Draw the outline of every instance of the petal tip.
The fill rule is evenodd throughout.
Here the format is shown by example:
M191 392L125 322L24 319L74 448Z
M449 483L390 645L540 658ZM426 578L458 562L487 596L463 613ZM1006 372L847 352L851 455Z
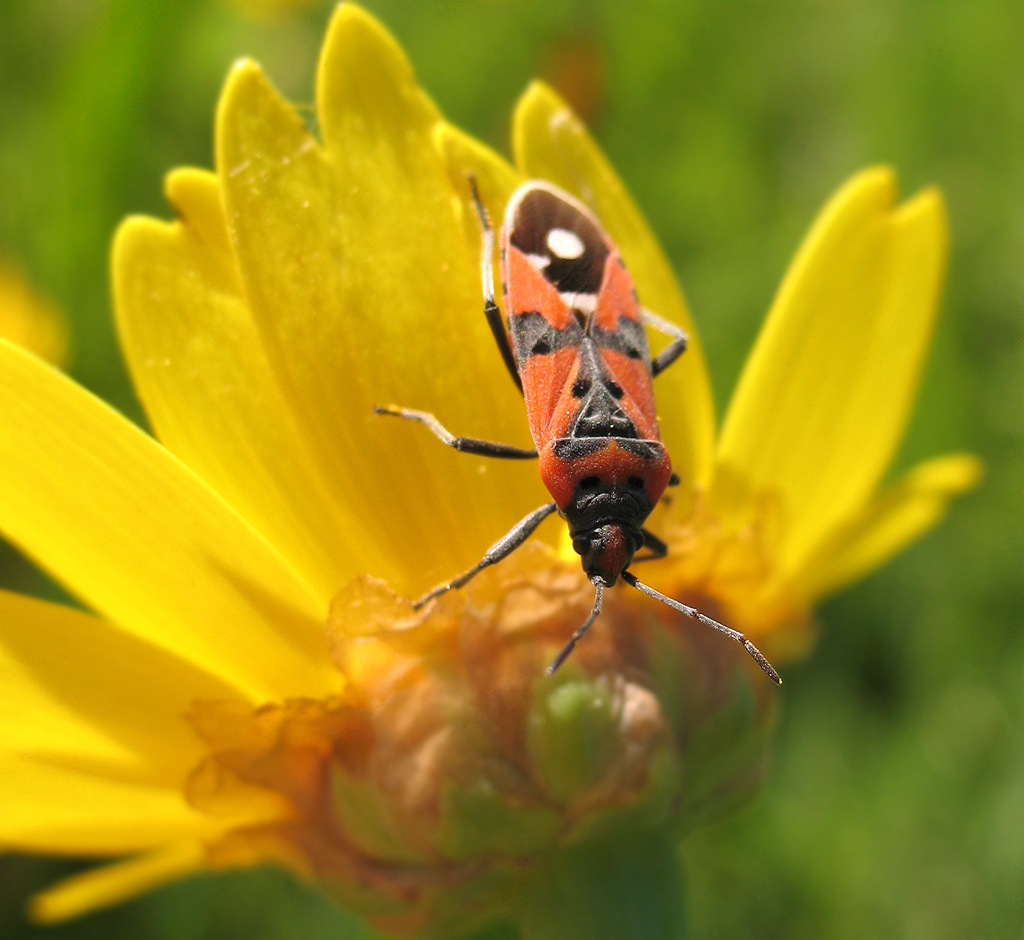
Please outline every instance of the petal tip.
M321 53L320 66L321 79L332 70L336 61L354 60L358 57L375 57L387 63L393 69L397 68L411 76L412 68L404 52L391 34L381 22L366 10L354 3L344 2L336 6L327 29Z
M941 189L933 185L925 188L914 195L899 206L894 213L897 222L907 225L923 225L930 226L945 238L949 227L948 214L945 197Z
M985 463L974 454L963 453L935 459L922 467L932 468L928 475L931 486L936 490L950 497L966 493L976 488L985 476Z
M534 79L530 83L517 102L513 119L513 128L531 119L536 120L578 122L578 118L570 106L558 93L554 88L542 80Z
M254 74L262 75L262 69L258 63L250 57L243 56L234 60L228 72L228 82L239 80L250 77Z
M243 97L253 89L269 83L260 65L252 58L244 57L235 60L230 69L223 85L217 107L216 122L218 129L222 128L227 117L232 111L238 98Z
M898 196L897 176L893 168L885 164L866 168L856 173L843 184L833 198L836 205L843 206L858 206L867 212L885 212L891 210L896 204Z
M343 3L335 8L323 45L317 70L316 97L321 137L328 149L338 146L346 147L350 126L348 115L360 114L356 124L390 125L394 129L410 121L429 125L440 119L440 114L417 83L413 67L401 46L381 22L361 7L351 3Z
M468 197L467 177L472 176L476 179L482 198L490 213L496 208L502 210L520 180L514 168L497 153L461 130L445 121L440 121L433 129L434 146L447 167L453 185L459 194Z
M520 103L527 103L533 105L540 105L552 110L564 108L569 111L568 106L552 86L540 79L533 79L529 84L520 99Z

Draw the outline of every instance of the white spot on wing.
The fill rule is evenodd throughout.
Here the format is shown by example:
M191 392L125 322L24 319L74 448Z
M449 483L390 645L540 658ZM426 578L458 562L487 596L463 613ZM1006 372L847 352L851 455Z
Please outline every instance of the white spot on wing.
M547 255L527 254L526 257L530 264L537 270L542 272L551 263L551 259Z
M567 306L586 314L591 314L595 312L597 308L597 295L590 293L566 292L561 292L560 297Z
M574 260L583 256L585 249L583 242L574 232L560 228L553 228L548 233L546 241L548 247L557 258L565 260Z

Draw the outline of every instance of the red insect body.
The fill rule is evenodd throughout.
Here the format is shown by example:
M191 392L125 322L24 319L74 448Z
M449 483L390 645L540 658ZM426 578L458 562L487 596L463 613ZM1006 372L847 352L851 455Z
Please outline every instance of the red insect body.
M547 184L532 182L521 187L510 200L500 238L504 298L513 353L523 389L532 435L538 451L541 477L569 526L588 573L612 585L643 543L642 524L663 493L671 475L670 459L660 440L652 383L653 373L641 309L631 279L617 249L585 206Z

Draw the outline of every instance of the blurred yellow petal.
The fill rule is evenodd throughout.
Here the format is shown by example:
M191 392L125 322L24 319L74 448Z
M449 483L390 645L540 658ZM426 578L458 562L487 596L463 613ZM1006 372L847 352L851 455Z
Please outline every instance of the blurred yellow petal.
M907 420L932 331L947 248L946 220L941 195L930 189L897 208L893 173L877 168L854 177L828 204L806 239L782 285L740 381L726 417L717 454L716 486L710 503L725 517L743 517L758 501L775 500L779 511L779 542L773 549L780 576L796 571L823 537L866 503L891 460Z
M495 236L495 246L508 201L523 179L511 165L496 152L451 124L440 122L435 128L435 141L448 166L452 185L456 193L462 196L460 207L467 240L476 242L479 257L482 250L482 230L476 207L472 199L469 179L473 180ZM504 303L501 294L502 275L498 249L492 251L492 281L499 307ZM549 526L542 529L538 536L552 543L560 537L556 527ZM496 357L501 355L499 349L492 344ZM502 318L507 322L508 313L502 309ZM481 298L484 286L481 282Z
M644 307L679 325L689 333L690 346L683 358L655 381L662 435L672 456L674 468L683 481L683 494L694 484L706 484L711 467L715 424L713 400L703 353L688 307L668 260L625 187L578 118L548 86L535 81L519 101L514 118L513 145L517 165L525 176L549 180L576 195L591 207L621 251ZM655 353L669 341L651 330L652 349ZM678 500L680 508L689 501Z
M928 531L942 519L952 498L972 489L981 478L982 466L972 455L951 455L931 460L916 467L895 484L876 496L866 510L856 516L854 522L835 533L810 562L801 586L811 602L859 579Z
M65 880L35 896L30 903L30 915L37 923L52 924L119 903L200 869L205 859L203 848L199 843L193 841L174 844L154 852L82 873Z
M127 782L177 787L204 754L201 742L184 717L195 700L235 700L232 689L207 673L92 616L66 607L0 591L0 752L11 752L79 769L95 768L98 773Z
M326 604L358 567L361 549L349 514L333 498L287 406L242 293L233 251L230 247L217 177L205 171L186 169L173 172L167 180L167 194L179 217L172 225L137 216L121 225L113 249L114 294L120 337L139 394L159 439L231 504L297 568Z
M363 570L388 578L404 591L418 591L473 563L492 539L546 497L532 468L470 458L444 447L421 428L371 416L373 403L398 404L433 411L454 433L528 445L525 412L483 318L478 266L479 242L462 219L461 203L432 137L440 115L415 82L407 60L387 33L364 12L346 3L334 14L320 64L317 99L322 148L253 63L242 63L230 76L220 105L217 129L218 162L233 245L237 247L244 291L289 404L339 502L353 514L349 538L359 542Z
M24 277L8 266L0 264L0 339L5 339L30 351L55 365L63 365L67 357L68 343L67 327L63 317L53 304L38 295Z
M440 122L435 129L435 142L447 163L453 189L463 197L463 222L469 240L475 239L479 256L482 243L481 228L471 197L469 177L473 177L496 237L503 220L506 206L515 190L524 180L511 165L496 152L451 124ZM501 278L496 250L494 264L494 286L500 290ZM499 292L497 299L499 305L503 302Z
M208 671L257 700L326 692L337 683L323 655L323 604L269 545L194 475L145 434L67 378L8 343L0 342L0 491L0 532L94 609L132 633Z
M7 849L59 854L106 855L140 851L180 839L210 837L223 830L225 822L190 808L180 787L152 787L106 778L89 771L79 771L38 758L0 752L0 844Z

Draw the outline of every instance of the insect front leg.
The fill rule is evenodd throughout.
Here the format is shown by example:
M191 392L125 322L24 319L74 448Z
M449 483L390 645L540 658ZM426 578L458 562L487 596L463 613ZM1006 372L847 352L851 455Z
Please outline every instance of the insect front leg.
M440 440L458 451L480 456L510 459L532 459L538 456L537 450L517 447L510 445L473 438L452 435L431 413L406 408L374 406L374 414L393 416L423 424Z
M645 309L643 315L644 322L665 335L672 337L672 342L656 357L651 362L652 376L656 376L675 362L686 350L688 343L688 336L681 328L667 320Z
M641 556L633 558L632 564L659 559L666 557L668 553L668 547L666 543L658 537L646 529L641 529L641 534L643 538L643 546L649 553Z
M492 269L494 248L494 232L478 192L475 177L470 175L468 179L474 203L482 231L482 245L481 272L484 301L484 312L506 367L521 394L523 392L521 379L516 365L510 340L503 321L501 312L496 303L494 290Z
M453 589L462 587L483 569L505 558L524 543L544 519L556 511L556 503L550 502L533 511L521 520L500 539L491 546L476 565L449 581L436 587L414 602L413 609L419 609L429 601Z

